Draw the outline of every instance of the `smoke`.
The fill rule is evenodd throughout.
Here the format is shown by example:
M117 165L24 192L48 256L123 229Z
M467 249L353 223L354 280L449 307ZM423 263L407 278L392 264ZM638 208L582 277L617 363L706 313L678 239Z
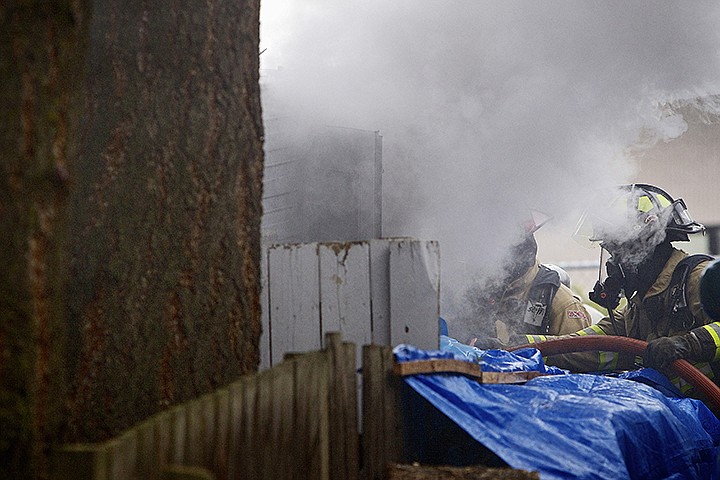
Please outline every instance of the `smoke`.
M586 211L573 236L581 242L602 242L604 247L611 253L616 264L620 264L625 268L635 269L650 257L658 245L665 241L667 236L666 227L672 220L674 208L662 204L660 200L652 200L653 193L645 190L642 186L620 187L612 186L595 192L588 198Z
M528 206L546 212L570 234L586 197L594 187L629 182L635 167L625 154L626 148L642 138L645 145L677 136L687 127L681 116L661 107L676 100L688 102L719 92L719 8L717 2L635 1L456 1L366 0L362 2L337 2L329 0L269 0L262 3L261 24L261 65L264 71L281 68L282 78L269 93L290 115L303 116L309 124L315 122L381 131L383 136L385 235L407 235L440 241L442 256L442 287L448 306L469 281L485 275L497 278L510 244L517 242L517 226L526 218Z

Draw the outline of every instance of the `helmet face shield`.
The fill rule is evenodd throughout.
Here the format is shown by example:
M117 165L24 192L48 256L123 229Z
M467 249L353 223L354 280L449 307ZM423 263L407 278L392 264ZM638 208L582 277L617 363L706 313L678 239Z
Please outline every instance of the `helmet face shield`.
M594 240L592 220L588 218L589 214L586 210L580 218L572 237L576 242L587 248L592 248L598 245L597 241Z
M672 201L664 197L657 197L649 194L643 190L621 186L601 191L586 210L581 217L573 237L582 244L587 245L609 243L618 244L637 241L639 238L657 236L657 231L663 231L671 212L666 208L671 205Z
M683 199L678 199L672 203L672 220L668 226L668 229L675 230L687 234L691 234L704 232L705 226L693 220L688 211Z
M614 256L626 258L626 264L636 264L656 246L665 241L688 241L687 234L700 232L704 230L703 226L692 220L682 199L674 200L665 192L657 187L645 184L629 184L602 190L581 216L573 238L581 244L586 246L599 244Z
M682 225L688 225L694 223L692 219L687 211L685 203L682 199L679 199L673 203L673 219L677 224Z
M553 218L538 210L533 209L529 209L529 214L523 223L523 229L525 235L532 235L541 227Z

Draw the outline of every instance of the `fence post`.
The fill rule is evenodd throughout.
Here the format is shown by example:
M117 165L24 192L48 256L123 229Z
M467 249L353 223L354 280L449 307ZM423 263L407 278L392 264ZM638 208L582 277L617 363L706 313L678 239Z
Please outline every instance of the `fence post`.
M403 440L400 394L400 380L392 372L394 359L391 346L365 345L363 349L363 364L362 368L363 386L363 431L362 444L363 466L362 479L367 480L380 480L385 478L387 464L403 461Z
M214 395L216 417L215 418L215 448L210 453L212 456L211 464L215 465L218 478L226 479L230 478L229 460L230 456L230 410L230 389L226 387L217 391Z
M325 343L330 355L330 386L329 413L331 421L330 428L330 478L336 479L357 480L359 471L359 446L357 419L357 402L356 357L354 344L346 343L341 343L341 335L337 333L326 333Z
M201 467L178 465L171 465L164 468L161 475L161 480L215 480L215 476L210 471L205 468Z
M294 455L295 465L301 468L303 472L297 472L295 479L330 480L330 427L331 421L329 413L330 355L327 351L317 351L296 356L292 362L296 363L295 374L296 426L297 437L294 448Z
M53 452L52 459L52 473L51 478L54 480L72 480L76 479L101 480L106 480L108 467L106 450L97 444L70 444L64 446Z

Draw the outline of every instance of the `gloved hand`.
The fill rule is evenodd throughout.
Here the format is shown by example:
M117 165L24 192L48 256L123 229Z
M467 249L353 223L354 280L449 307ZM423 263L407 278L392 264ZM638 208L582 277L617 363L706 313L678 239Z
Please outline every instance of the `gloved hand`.
M650 341L643 355L643 362L644 366L654 368L661 371L667 370L674 360L681 359L695 358L700 351L700 343L697 337L693 332L684 335L669 337L661 337Z
M473 337L468 341L468 345L473 346L482 350L493 349L506 349L508 346L499 339L494 337Z

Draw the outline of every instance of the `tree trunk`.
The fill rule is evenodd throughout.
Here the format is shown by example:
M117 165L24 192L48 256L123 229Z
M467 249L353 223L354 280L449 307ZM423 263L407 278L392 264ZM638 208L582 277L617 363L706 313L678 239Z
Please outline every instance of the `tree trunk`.
M258 80L259 0L166 2L106 0L6 1L0 4L0 162L0 269L0 478L43 478L47 472L47 451L54 442L91 442L105 439L160 410L215 389L257 368L260 330L259 277L263 131Z

